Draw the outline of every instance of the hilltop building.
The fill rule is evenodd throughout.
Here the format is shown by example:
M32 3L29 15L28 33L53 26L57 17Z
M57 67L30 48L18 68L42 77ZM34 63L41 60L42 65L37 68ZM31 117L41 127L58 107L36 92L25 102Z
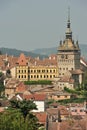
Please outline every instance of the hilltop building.
M58 77L58 68L56 64L57 64L55 59L56 59L55 55L53 59L50 59L51 58L53 57L48 57L50 58L48 59L40 60L34 59L34 61L31 61L27 60L25 56L23 55L25 54L21 54L17 62L16 71L16 78L20 80L20 81L35 80L52 80L57 77Z
M59 77L63 77L66 73L66 72L75 70L80 69L80 50L79 45L77 40L75 44L74 40L72 38L72 33L70 25L70 16L68 16L67 27L65 35L65 39L62 43L62 41L60 41L60 44L58 48L58 53L57 57L58 61L59 75Z
M69 12L68 11L68 16L67 27L65 35L65 39L62 43L62 41L60 41L60 44L58 48L58 52L57 56L58 66L59 78L58 82L59 86L61 89L65 87L71 87L71 88L75 87L80 84L82 83L83 77L83 73L81 69L80 68L80 57L81 53L78 42L77 40L75 44L75 42L72 37L72 33L70 25L70 10L68 10Z
M64 41L60 41L60 44L58 48L58 54L55 56L51 56L48 58L43 60L37 59L35 59L31 60L24 56L24 54L21 54L17 62L16 71L16 78L20 80L20 81L35 80L51 80L55 82L54 84L61 90L65 88L63 87L68 87L73 89L73 88L82 83L83 77L83 72L80 68L80 60L81 52L79 46L78 41L75 42L72 37L72 33L70 25L70 9L68 12L68 16L67 27L65 35L65 39Z

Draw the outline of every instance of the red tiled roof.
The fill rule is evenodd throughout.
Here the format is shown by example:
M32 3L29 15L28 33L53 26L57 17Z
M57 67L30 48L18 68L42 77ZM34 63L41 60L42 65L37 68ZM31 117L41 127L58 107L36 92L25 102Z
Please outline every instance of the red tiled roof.
M23 98L28 100L33 99L36 101L45 101L46 97L46 94L31 94L29 95L23 95Z
M58 114L58 110L60 110L60 114L63 115L64 115L68 116L69 114L68 110L64 107L62 106L58 106L58 108L51 108L47 109L47 113L51 115L57 115Z
M20 81L18 79L12 78L8 80L7 81L6 86L4 87L9 88L17 89L16 88L16 87L19 83Z
M20 65L26 66L28 62L26 59L25 55L22 53L21 54L19 58L18 57L18 62L16 62Z
M70 72L73 74L82 74L84 72L82 70L78 69L76 70L71 70Z
M46 112L36 112L34 113L39 121L39 123L44 124L46 123L47 116Z
M16 92L18 93L23 92L27 90L27 86L23 84L25 83L21 82L16 86Z
M74 79L70 78L71 77L63 76L65 77L60 78L59 82L65 82L74 83Z
M5 69L11 68L15 66L18 58L13 56L4 55L0 55L0 66L2 70L7 70ZM7 61L7 65L6 63Z
M85 121L84 119L82 120L77 121L79 120L70 120L59 122L49 122L49 126L48 130L86 130L86 124L87 118Z
M57 61L52 59L51 60L47 58L48 59L40 60L36 60L34 61L34 65L38 66L36 65L47 66L51 66L49 65L54 66L58 65L57 64Z

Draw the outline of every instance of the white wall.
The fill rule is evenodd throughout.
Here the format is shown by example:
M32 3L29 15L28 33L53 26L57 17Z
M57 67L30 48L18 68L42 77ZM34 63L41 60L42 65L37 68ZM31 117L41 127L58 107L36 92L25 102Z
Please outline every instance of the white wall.
M44 112L45 110L45 105L44 101L34 101L34 102L36 105L38 110L33 110L33 112Z

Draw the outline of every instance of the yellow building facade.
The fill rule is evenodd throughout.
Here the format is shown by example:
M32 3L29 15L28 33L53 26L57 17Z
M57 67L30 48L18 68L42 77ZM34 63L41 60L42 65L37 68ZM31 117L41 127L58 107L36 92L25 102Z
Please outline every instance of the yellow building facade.
M18 60L16 68L16 78L20 80L21 81L26 81L31 80L29 81L36 80L54 80L54 78L58 77L58 67L55 65L31 65L33 64L29 65L31 64L27 62L29 62L24 55L25 54L21 54Z

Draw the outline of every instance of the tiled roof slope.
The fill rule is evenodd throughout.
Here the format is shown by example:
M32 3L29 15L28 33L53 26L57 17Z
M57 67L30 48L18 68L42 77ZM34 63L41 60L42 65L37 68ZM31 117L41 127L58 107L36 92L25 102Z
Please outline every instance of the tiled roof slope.
M44 94L31 94L27 95L23 95L23 98L27 100L33 99L35 101L45 101L46 97L46 95Z
M20 56L18 59L17 63L22 66L22 65L25 66L27 65L28 61L27 61L25 56L22 52Z

